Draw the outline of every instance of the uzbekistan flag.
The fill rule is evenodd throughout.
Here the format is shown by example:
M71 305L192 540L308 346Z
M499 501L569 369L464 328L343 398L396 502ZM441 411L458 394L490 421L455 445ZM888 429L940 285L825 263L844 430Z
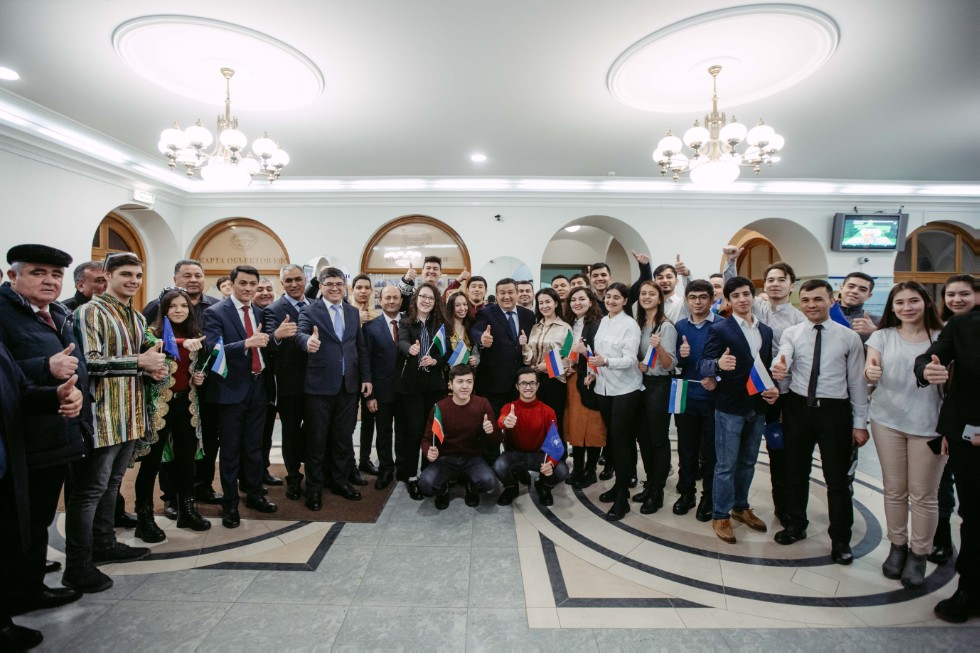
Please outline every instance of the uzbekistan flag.
M564 369L562 363L562 357L559 349L556 345L545 357L544 362L545 362L549 378L555 378L564 374Z
M180 353L172 327L172 325L168 317L164 317L162 340L164 340L163 351L170 355L173 359L180 360Z
M434 347L440 356L445 354L447 350L447 339L444 325L442 325L439 330L433 338L431 343L430 348Z
M228 369L223 342L223 337L219 337L211 354L211 356L214 360L211 370L219 375L223 378L227 378L228 373Z
M546 455L546 461L551 461L553 465L557 465L563 456L565 451L564 444L560 435L558 432L554 420L552 423L546 435L543 443L541 449Z
M434 408L433 422L432 424L433 444L437 439L440 445L444 440L444 433L440 408L436 405Z
M775 386L768 372L764 366L758 353L756 353L753 365L746 383L746 387L747 391L750 396L760 393Z
M849 323L840 306L839 302L834 302L829 312L829 317L835 322L847 328L851 328Z
M468 364L470 357L470 350L465 345L464 341L460 340L448 360L448 366L451 367L457 365L463 365Z
M673 378L671 381L671 386L669 398L668 413L683 413L686 409L686 399L688 388L688 381L683 379Z
M645 359L644 362L649 368L653 368L655 364L657 357L657 349L651 346Z

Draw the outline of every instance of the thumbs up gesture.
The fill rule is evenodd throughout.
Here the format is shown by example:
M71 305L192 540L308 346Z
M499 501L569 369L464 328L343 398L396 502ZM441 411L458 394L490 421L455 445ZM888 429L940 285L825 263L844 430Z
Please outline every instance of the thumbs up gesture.
M318 336L318 329L315 325L312 330L312 334L307 341L307 349L308 353L315 353L319 350L320 346L320 340Z
M83 396L81 392L76 386L78 376L73 374L68 380L57 388L57 395L60 405L58 413L65 417L70 418L78 416L82 407L83 400Z
M661 343L661 337L659 333L653 332L655 333L651 333L650 342L650 346L655 349L660 347Z
M771 365L771 370L774 380L781 381L787 377L788 371L788 366L786 360L785 355L781 354L776 362Z
M74 343L70 343L68 347L49 358L49 369L51 374L54 378L62 380L67 379L75 373L78 365L78 359L71 355L75 347Z
M923 375L926 381L932 384L943 384L948 380L949 374L947 368L943 366L937 355L931 355L931 361L925 366Z
M511 412L504 418L503 422L504 428L511 429L517 424L516 408L512 403L511 408Z
M519 345L523 347L527 345L528 340L527 336L523 330L520 333L519 340L518 338Z
M163 340L158 340L153 347L139 355L137 358L137 364L139 368L151 373L158 372L166 369L165 364L166 355L162 352Z
M287 314L284 320L276 329L274 333L276 339L281 340L295 336L297 329L296 323L292 322L289 315Z
M584 356L587 352L586 346L585 339L580 337L578 340L573 342L572 351L577 353Z
M737 261L738 256L744 251L744 248L739 247L732 245L728 245L722 248L723 252L726 257L728 261L733 263Z
M410 346L409 351L410 356L416 356L420 353L421 349L419 340L416 340L415 343Z
M413 283L417 276L417 272L414 268L414 266L410 266L405 274L404 278L407 283Z
M678 276L689 276L690 272L689 268L681 260L680 254L677 254L674 266Z
M202 349L205 337L203 336L199 338L186 338L183 343L183 347L189 352L193 352L198 351Z
M649 256L645 254L640 254L635 250L631 250L632 255L638 263L642 265L649 264L650 260Z
M868 358L865 370L865 376L868 381L876 383L882 378L882 369L879 357L877 354L871 354Z
M726 348L723 354L719 359L718 364L719 369L726 371L731 371L735 369L736 365L736 358L730 354L730 348Z
M688 358L690 355L690 346L686 338L686 336L682 336L682 343L678 350L679 356L683 358Z
M269 338L268 334L262 332L262 323L257 324L252 336L245 340L245 348L263 348L267 346Z
M485 332L481 336L480 342L482 347L487 348L491 347L493 343L493 338L491 334L491 326L487 325Z
M488 418L487 414L484 414L483 423L483 430L488 434L492 434L494 430L493 424Z

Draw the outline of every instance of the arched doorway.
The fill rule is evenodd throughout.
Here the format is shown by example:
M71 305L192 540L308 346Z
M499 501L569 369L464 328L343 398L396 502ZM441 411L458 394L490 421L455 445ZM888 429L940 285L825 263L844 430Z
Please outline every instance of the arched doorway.
M757 232L751 232L740 246L743 250L737 259L736 266L738 275L750 279L758 290L762 290L764 286L764 275L766 270L771 264L783 260L772 242Z
M227 275L231 269L238 265L251 265L271 280L276 294L281 293L279 269L290 261L284 245L278 235L262 223L249 218L232 218L214 224L201 235L192 249L191 258L200 261L204 269L206 293L218 298L222 297L215 284L219 277Z
M92 243L92 260L104 261L108 254L129 252L135 254L144 264L144 272L147 264L144 244L135 228L127 220L117 213L111 212L104 217L96 231ZM146 306L146 285L144 276L144 283L133 300L133 306L139 308Z
M955 274L977 274L978 241L976 237L963 227L951 223L936 222L923 225L908 236L904 250L897 254L894 266L894 282L913 280L923 284L929 291L938 305L942 304L941 289L946 279Z
M637 263L630 254L631 249L643 253L651 253L644 240L634 228L622 220L604 215L590 215L576 219L555 232L545 247L541 266L540 287L550 286L550 280L560 273L567 276L587 270L592 264L601 261L609 265L612 278L616 280L631 283L638 273Z

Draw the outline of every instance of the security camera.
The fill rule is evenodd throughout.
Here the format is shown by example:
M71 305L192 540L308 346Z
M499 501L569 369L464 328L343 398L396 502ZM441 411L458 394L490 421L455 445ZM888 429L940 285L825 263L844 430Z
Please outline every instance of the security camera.
M862 264L866 264L870 262L870 258L865 256L860 256L862 257L858 257L858 263L864 265Z
M499 222L502 221L501 215L499 214L495 214L494 217L495 220Z

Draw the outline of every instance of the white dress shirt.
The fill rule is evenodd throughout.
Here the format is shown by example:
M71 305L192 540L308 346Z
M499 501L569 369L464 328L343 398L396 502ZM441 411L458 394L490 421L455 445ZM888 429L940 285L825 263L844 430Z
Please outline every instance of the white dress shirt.
M762 343L762 338L759 326L759 321L753 318L751 324L747 321L737 315L732 315L739 326L748 343L750 351L754 356L760 353Z
M852 411L853 428L867 429L868 402L866 383L863 374L865 359L864 346L858 334L828 318L823 324L819 372L816 391L817 399L850 399ZM813 322L806 321L786 329L783 333L777 356L773 359L773 364L778 363L779 357L784 356L791 375L790 390L803 397L807 396L816 335Z
M617 396L643 389L642 375L637 364L641 334L641 329L635 320L624 311L614 317L606 316L602 318L595 339L595 353L606 359L607 365L600 368L595 383L596 394L606 396Z
M673 294L664 301L664 312L668 320L675 324L681 319L688 318L690 315L685 299L677 294Z
M253 335L259 332L259 329L255 323L253 310L243 311L242 309L245 304L241 302L232 294L230 298L235 306L238 315L247 334L249 330L249 325L246 325L245 319L249 321ZM262 369L265 370L265 365L264 358L262 354L262 348L254 348L258 353ZM247 348L245 350L246 355L251 355L251 349Z

